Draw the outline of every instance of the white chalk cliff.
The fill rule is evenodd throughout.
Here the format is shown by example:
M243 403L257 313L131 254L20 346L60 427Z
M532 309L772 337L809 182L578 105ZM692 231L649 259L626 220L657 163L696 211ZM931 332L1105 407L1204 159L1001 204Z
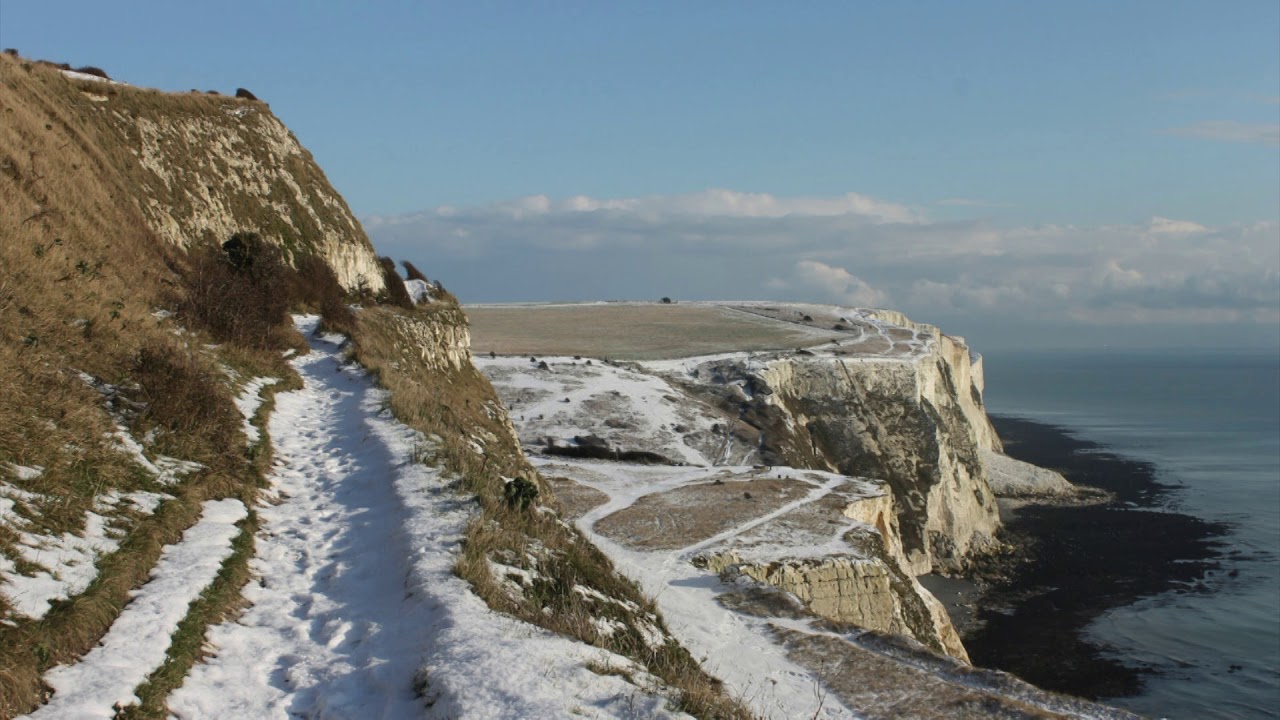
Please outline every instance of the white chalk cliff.
M1039 496L1058 488L1051 473L1006 458L984 410L982 360L960 340L895 313L809 305L734 303L731 308L765 323L800 323L820 331L802 348L630 362L567 356L478 356L474 362L490 379L510 413L523 447L563 501L565 515L654 597L677 637L694 653L718 659L725 681L738 688L776 682L783 660L820 674L828 661L841 665L840 677L825 679L849 709L876 717L883 694L869 678L893 677L927 703L974 690L989 711L1013 697L1051 716L1095 715L1096 706L1076 707L996 673L967 669L968 654L944 607L915 577L933 571L960 572L975 555L994 549L1000 514L988 476L994 466L1003 490L1027 485ZM768 648L761 663L725 666L725 642ZM925 691L941 675L956 685Z
M477 360L509 407L526 450L587 458L617 459L713 467L756 463L755 480L769 478L776 468L827 470L882 489L827 509L826 539L817 554L796 548L798 519L769 542L754 541L750 557L743 555L744 533L703 551L702 562L715 572L735 565L738 572L792 592L820 616L877 630L906 634L941 652L965 658L963 647L943 608L914 578L934 570L960 571L972 555L992 549L1000 518L983 459L1001 448L982 407L982 364L961 340L889 312L825 307L736 304L765 321L787 322L789 317L808 317L815 323L837 322L842 330L835 341L790 351L728 354L628 364L544 357L545 367L525 357ZM673 522L658 513L651 522ZM608 494L607 485L591 485Z

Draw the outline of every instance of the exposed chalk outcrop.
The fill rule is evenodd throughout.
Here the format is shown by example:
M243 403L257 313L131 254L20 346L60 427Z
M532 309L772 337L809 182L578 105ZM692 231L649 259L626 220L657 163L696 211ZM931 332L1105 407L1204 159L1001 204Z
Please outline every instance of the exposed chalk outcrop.
M132 198L156 236L182 248L205 242L223 242L235 233L253 232L285 249L287 258L299 253L317 253L329 263L340 283L349 290L364 288L376 292L383 288L382 273L370 241L340 194L332 186L311 155L264 103L221 96L159 92L120 84L85 107L83 119L98 131L101 146L124 148L124 155L114 161L133 186Z
M1072 484L1058 472L1027 463L994 451L982 450L982 457L987 469L989 483L996 496L1004 498L1061 498L1075 496L1081 493L1081 488Z
M737 411L739 418L758 429L761 454L766 463L836 470L844 474L884 479L895 491L904 553L913 574L962 570L971 554L991 550L1000 516L987 481L982 452L1001 448L982 404L982 371L962 339L941 335L935 327L911 323L895 313L877 312L901 323L892 325L870 314L858 318L869 328L853 343L812 348L803 353L780 353L719 357L700 362L685 362L679 380L690 394L714 396L726 412Z
M738 573L791 593L812 612L824 618L868 629L911 637L934 650L968 662L968 654L944 607L911 574L900 544L893 495L886 490L866 497L835 493L810 506L725 544L698 559L711 571L732 576ZM841 535L838 552L804 554L803 517L807 515L812 525L831 527L838 524L831 516L835 511L856 523ZM778 539L771 543L759 542L759 537L772 535ZM788 542L799 542L799 547L788 547ZM769 525L790 525L779 529Z

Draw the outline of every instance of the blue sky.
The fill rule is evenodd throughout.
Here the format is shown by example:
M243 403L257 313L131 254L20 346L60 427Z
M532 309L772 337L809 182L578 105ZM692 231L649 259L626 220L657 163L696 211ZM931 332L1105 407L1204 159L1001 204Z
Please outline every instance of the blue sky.
M1092 271L1059 277L1076 312L1057 321L1081 324L1092 306L1113 325L1169 322L1168 313L1116 312L1096 293L1075 292L1082 277L1100 288L1112 260L1125 282L1159 284L1168 298L1131 286L1124 302L1151 310L1182 302L1197 311L1219 309L1231 299L1205 290L1245 282L1246 312L1229 318L1271 333L1277 268L1268 250L1280 219L1280 2L1179 2L641 3L323 3L35 3L0 0L0 44L36 57L99 65L122 80L170 90L248 87L265 100L311 150L382 248L434 268L467 300L552 299L554 292L520 277L540 258L560 273L554 293L584 298L602 288L637 294L791 296L819 300L858 299L858 282L812 284L765 251L774 267L742 267L741 250L725 243L693 249L670 238L689 235L689 214L704 226L726 218L749 225L732 233L774 237L770 250L839 269L911 311L965 318L955 300L920 301L935 285L993 284L975 268L967 280L936 267L914 277L906 266L887 272L880 261L897 240L884 239L865 268L858 261L864 231L795 224L781 240L767 217L724 208L708 191L769 195L792 216L806 217L804 199L863 197L909 211L912 225L926 224L940 238L993 232L1002 239L963 249L1009 258L1039 228L1036 268L1084 243L1097 251L1076 263ZM628 284L599 279L630 255L609 242L635 221L635 207L604 207L606 200L644 199L649 242L671 257L707 263L693 278L657 266ZM1177 227L1185 232L1155 257L1107 254L1097 248L1148 244ZM1222 276L1196 278L1191 258L1206 247L1227 248ZM510 205L533 195L553 201L533 225ZM906 216L865 215L863 207L848 210L886 234ZM485 254L439 237L442 232L477 239ZM1153 217L1188 223L1151 234ZM738 270L708 279L716 258ZM504 254L523 259L522 267L494 269ZM708 200L710 209L691 210L679 198ZM556 205L578 195L591 203Z

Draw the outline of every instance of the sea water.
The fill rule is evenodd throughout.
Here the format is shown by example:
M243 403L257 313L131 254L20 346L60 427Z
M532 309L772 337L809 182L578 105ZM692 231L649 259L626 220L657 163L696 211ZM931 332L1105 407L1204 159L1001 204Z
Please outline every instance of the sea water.
M1223 540L1221 566L1198 592L1166 592L1108 612L1088 628L1089 639L1103 643L1124 663L1153 668L1140 695L1109 702L1149 716L1176 718L1235 718L1276 717L1280 709L1280 355L1259 352L1230 354L1203 352L1144 353L1019 351L985 356L987 411L1059 425L1117 454L1155 464L1158 481L1176 488L1166 496L1165 509L1229 524L1230 532Z

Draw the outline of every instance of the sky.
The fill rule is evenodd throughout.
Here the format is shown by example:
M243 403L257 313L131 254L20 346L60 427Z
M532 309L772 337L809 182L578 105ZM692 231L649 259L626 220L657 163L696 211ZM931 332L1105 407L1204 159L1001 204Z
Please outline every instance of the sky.
M1280 343L1280 2L1257 2L707 2L403 2L37 3L0 0L0 44L32 57L100 66L121 81L170 90L247 88L266 101L314 155L384 254L409 260L468 302L630 299L780 299L895 307L987 347L1279 347Z

